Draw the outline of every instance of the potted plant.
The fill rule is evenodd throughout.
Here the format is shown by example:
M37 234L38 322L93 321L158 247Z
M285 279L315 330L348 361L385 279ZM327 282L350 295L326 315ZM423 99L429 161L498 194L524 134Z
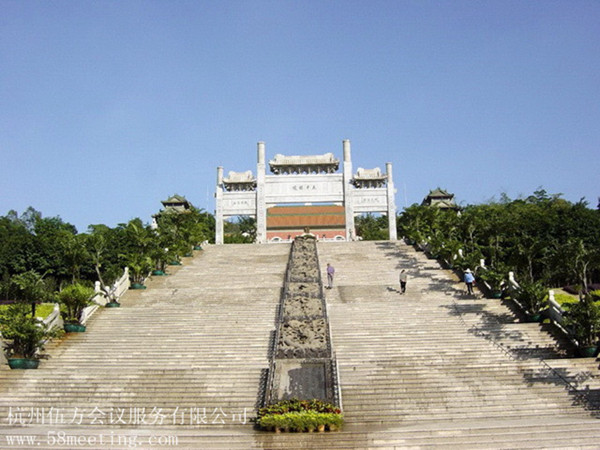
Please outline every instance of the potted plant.
M152 269L152 259L148 256L137 253L129 255L127 262L130 269L131 278L132 283L129 289L146 289L146 287L143 283L146 276Z
M152 252L151 256L154 266L152 273L153 276L165 276L166 272L165 268L168 262L173 257L171 256L168 248L162 248L158 245Z
M565 320L565 324L570 331L577 342L580 356L596 356L598 352L598 335L600 331L600 305L593 301L592 295L588 294L586 295L581 295L579 302L564 305L567 310Z
M86 327L81 322L83 310L88 306L92 304L92 299L95 294L93 289L79 283L75 283L66 287L58 293L58 300L64 307L63 316L65 332L82 332L86 331Z
M540 322L542 319L542 312L545 308L546 304L547 291L544 285L538 281L533 282L522 282L516 295L516 299L527 315L528 320L534 322Z
M505 276L503 273L492 268L485 269L487 270L482 270L479 274L480 279L486 283L489 287L492 298L502 298L503 287L505 280Z
M44 349L45 342L51 338L58 336L60 331L56 328L51 329L42 321L31 315L30 306L26 304L17 302L8 306L0 315L0 332L6 341L4 345L5 354L11 369L36 369L39 365L39 360L43 357L42 353Z

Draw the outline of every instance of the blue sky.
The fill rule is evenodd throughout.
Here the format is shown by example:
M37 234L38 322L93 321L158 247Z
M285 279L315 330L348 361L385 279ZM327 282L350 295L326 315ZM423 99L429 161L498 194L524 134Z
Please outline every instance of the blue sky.
M139 216L146 221L161 207L160 201L177 192L196 205L213 213L216 166L235 171L256 170L256 141L265 140L268 159L277 154L321 154L329 151L342 158L342 139L351 139L354 167L371 168L393 162L398 208L421 201L430 189L440 186L454 193L461 204L480 203L507 193L510 197L527 196L540 187L576 202L584 196L594 208L600 195L600 1L352 1L130 1L0 1L0 214L33 206L47 216L60 216L82 231L95 222L113 225Z

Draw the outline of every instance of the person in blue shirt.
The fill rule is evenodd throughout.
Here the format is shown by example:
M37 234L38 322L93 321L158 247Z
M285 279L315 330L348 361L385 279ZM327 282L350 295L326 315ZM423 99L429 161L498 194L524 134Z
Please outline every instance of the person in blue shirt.
M473 288L473 284L475 280L475 278L470 269L466 269L465 273L464 274L464 281L467 287L467 290L469 295L473 295L474 293Z
M327 264L327 269L326 269L328 281L328 286L325 288L329 289L332 289L333 287L333 282L335 270L333 266L328 263Z

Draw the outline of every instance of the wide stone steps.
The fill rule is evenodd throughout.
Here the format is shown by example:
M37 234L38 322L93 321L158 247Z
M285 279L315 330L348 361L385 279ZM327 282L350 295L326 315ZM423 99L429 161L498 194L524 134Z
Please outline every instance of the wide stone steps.
M322 271L329 261L336 269L335 288L326 292L333 344L338 363L346 425L339 433L270 433L253 430L251 422L264 378L290 245L241 245L211 246L179 266L170 267L170 276L151 278L146 290L127 292L120 308L100 310L89 322L87 333L71 335L48 346L51 357L36 371L13 371L0 367L0 448L14 448L1 439L4 434L30 434L45 443L48 429L86 438L138 436L138 448L150 448L148 440L151 435L178 439L175 448L203 449L378 448L474 448L598 448L600 422L590 414L598 410L600 388L598 362L591 358L575 358L540 324L521 323L508 303L464 296L464 286L452 272L442 269L435 261L399 242L359 242L351 243L318 243ZM168 417L159 425L117 423L49 426L8 427L8 412L30 408L61 408L72 415L76 408L89 414L94 407L108 413L158 408ZM399 295L398 274L403 267L409 274L407 295ZM106 448L110 447L36 444L17 448ZM181 413L186 416L184 422L166 419ZM125 440L109 448L131 448Z
M155 407L169 413L178 408L190 414L194 407L208 411L221 410L230 416L247 412L249 418L253 415L265 369L268 365L268 353L289 250L289 246L264 246L259 253L251 250L253 246L233 246L209 247L192 259L186 259L183 266L170 267L172 275L152 278L147 283L148 289L128 292L122 300L121 308L99 310L88 323L87 333L73 334L48 346L50 356L37 371L20 371L0 370L0 417L8 418L9 410L33 408L57 409L67 411L97 408L108 411L132 408L150 410ZM237 428L250 426L239 420L232 424ZM74 429L80 432L91 424Z
M464 421L466 426L474 420L503 421L509 418L527 422L537 418L551 419L555 417L589 420L589 414L577 401L574 381L581 378L582 368L565 360L561 370L548 369L556 357L566 356L566 351L538 324L518 323L518 319L503 301L467 297L461 282L450 272L403 244L361 242L342 246L326 243L319 244L320 260L331 262L336 269L335 288L327 293L333 341L338 360L345 412L349 423L371 426L376 423L384 427L442 421ZM406 295L399 295L398 272L404 268L409 275ZM360 258L353 258L351 254L361 254ZM549 362L542 363L540 358L547 358Z

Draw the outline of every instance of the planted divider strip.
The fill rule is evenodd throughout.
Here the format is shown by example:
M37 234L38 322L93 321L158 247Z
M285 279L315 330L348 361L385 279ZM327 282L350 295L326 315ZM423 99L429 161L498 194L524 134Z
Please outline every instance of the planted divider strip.
M298 237L292 243L276 325L275 337L270 355L270 366L263 406L290 399L309 400L317 399L339 407L341 402L335 357L332 347L327 310L323 288L315 238L309 235Z

